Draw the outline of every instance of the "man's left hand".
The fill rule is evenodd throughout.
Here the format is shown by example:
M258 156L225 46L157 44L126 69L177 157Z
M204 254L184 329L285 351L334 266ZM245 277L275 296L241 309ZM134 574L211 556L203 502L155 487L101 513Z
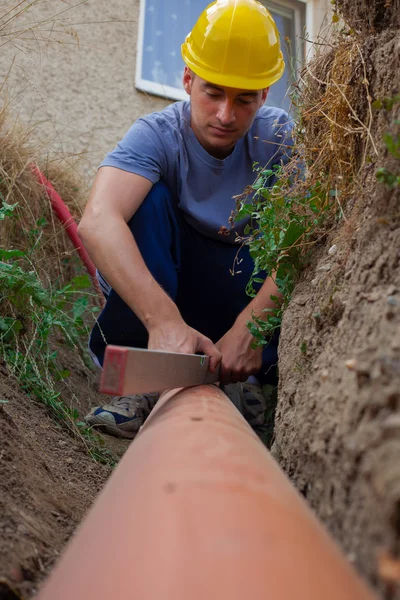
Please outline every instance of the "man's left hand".
M215 345L222 354L222 360L220 370L221 375L220 380L222 384L242 382L246 381L249 376L255 374L261 369L262 363L262 355L263 347L251 348L254 339L246 325L246 322L237 321L232 327Z

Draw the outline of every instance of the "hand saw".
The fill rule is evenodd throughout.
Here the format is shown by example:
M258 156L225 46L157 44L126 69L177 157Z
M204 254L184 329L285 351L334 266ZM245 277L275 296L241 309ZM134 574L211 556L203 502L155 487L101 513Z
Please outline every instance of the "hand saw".
M128 347L109 345L106 348L100 387L100 393L122 396L151 392L159 392L175 388L213 383L219 381L219 369L214 374L208 370L209 364L209 357L204 355L186 354L154 350L150 350Z

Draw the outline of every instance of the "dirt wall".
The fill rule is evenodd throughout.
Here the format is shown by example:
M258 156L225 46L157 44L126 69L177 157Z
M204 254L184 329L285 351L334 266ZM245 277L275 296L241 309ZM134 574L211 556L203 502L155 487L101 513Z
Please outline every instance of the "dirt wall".
M86 513L112 471L110 464L97 463L88 455L87 446L83 437L71 437L62 421L57 421L53 413L24 393L0 358L0 596L1 600L14 600L31 598L37 591L40 583L52 568L68 540ZM97 393L98 374L88 369L76 352L58 347L61 365L72 372L65 385L68 391L61 396L65 401L70 395L69 404L83 416L93 406L104 403L105 397ZM104 443L110 453L110 459L118 460L128 445L128 441L104 436Z
M280 347L280 385L273 454L355 564L387 600L400 596L400 546L400 188L390 190L376 179L376 170L382 166L399 175L400 162L391 156L382 142L382 135L387 131L394 131L400 114L400 104L389 110L374 110L370 134L376 142L377 153L370 153L358 178L354 193L343 208L344 215L315 250L308 266L302 274L284 319ZM369 2L370 25L357 34L360 50L365 58L371 101L392 97L399 92L400 72L400 36L398 31L388 28L387 24L397 23L396 2L387 2L383 25L379 20L383 2ZM366 3L343 0L339 6L352 25L365 17Z

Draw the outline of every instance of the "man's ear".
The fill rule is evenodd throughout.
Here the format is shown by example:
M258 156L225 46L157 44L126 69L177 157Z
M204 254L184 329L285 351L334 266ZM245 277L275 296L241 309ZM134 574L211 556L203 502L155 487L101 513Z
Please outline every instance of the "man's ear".
M185 65L183 76L183 86L187 94L190 95L193 81L192 73L190 69L186 66Z
M264 104L267 98L268 94L270 88L269 87L262 90L262 94L260 102L260 107Z

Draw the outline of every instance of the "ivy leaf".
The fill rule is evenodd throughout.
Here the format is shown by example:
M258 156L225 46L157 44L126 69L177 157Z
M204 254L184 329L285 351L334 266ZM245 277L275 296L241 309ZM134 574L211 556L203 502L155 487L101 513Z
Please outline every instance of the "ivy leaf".
M294 245L304 233L304 227L296 221L292 221L289 225L287 229L281 244L281 248L288 248Z
M82 275L80 276L74 277L71 281L71 285L73 290L78 290L90 288L92 284L88 275Z
M60 371L59 370L59 375L60 379L65 379L71 376L71 372L69 370L65 369L64 369Z
M78 320L83 314L86 310L88 305L88 298L84 297L80 297L82 298L79 298L75 301L72 309L72 313L74 322Z
M383 103L381 99L376 99L378 100L373 101L371 105L372 108L376 110L379 110L383 108Z
M246 205L242 205L242 206L235 216L235 222L237 222L249 216L253 211L253 206L249 204L244 204Z
M8 250L0 249L0 259L4 259L7 260L11 258L19 257L23 257L26 256L26 253L22 251L18 250Z
M394 136L389 133L387 133L383 135L383 139L386 146L389 152L396 158L400 159L400 136Z
M4 220L5 217L9 217L13 215L13 212L18 205L18 203L11 205L7 203L3 200L2 205L0 208L0 220Z

